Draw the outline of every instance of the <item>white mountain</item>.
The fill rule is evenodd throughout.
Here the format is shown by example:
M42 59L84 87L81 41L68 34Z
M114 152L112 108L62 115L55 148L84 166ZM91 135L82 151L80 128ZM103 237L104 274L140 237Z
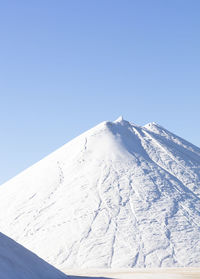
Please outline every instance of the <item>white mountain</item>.
M200 149L163 128L155 123L151 123L141 127L120 118L114 122L104 122L76 138L0 187L0 227L2 231L53 265L62 269L73 267L89 268L116 267L155 267L200 266Z
M60 279L68 278L68 277L53 267L25 248L6 236L0 233L0 278L3 279Z

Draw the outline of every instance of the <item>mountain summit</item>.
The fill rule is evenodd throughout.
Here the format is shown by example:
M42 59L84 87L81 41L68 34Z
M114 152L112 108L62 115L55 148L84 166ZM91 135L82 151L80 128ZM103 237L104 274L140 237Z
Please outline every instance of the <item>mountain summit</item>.
M45 260L59 268L79 267L83 268L128 267L159 267L200 266L200 149L170 132L156 123L150 123L142 127L133 124L120 117L116 122L104 122L79 136L0 187L0 223L2 232L8 235Z

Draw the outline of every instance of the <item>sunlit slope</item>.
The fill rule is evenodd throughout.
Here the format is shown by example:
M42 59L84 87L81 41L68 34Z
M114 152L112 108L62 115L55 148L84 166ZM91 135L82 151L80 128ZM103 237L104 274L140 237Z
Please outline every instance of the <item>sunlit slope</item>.
M140 127L122 119L112 122L104 122L78 137L8 182L0 187L0 223L2 231L54 265L60 268L79 267L83 268L90 267L153 267L196 266L200 264L200 149L187 142L154 123L148 124L144 127Z

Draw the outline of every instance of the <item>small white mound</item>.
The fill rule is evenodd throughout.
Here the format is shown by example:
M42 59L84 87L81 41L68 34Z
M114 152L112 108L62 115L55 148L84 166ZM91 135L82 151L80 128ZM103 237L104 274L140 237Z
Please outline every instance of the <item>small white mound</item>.
M116 123L117 122L122 122L124 120L123 117L124 116L122 116L118 117L114 122Z

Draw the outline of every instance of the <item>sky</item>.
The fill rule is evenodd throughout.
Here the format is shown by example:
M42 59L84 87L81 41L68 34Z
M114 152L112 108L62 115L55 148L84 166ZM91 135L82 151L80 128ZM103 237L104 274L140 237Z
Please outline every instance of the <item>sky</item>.
M121 115L127 120L141 126L153 121L200 147L199 117L200 105L200 21L199 13L200 7L200 0L136 0L31 0L7 0L1 2L0 17L0 122L1 134L0 155L0 184L6 181L86 130L105 120L113 121Z

